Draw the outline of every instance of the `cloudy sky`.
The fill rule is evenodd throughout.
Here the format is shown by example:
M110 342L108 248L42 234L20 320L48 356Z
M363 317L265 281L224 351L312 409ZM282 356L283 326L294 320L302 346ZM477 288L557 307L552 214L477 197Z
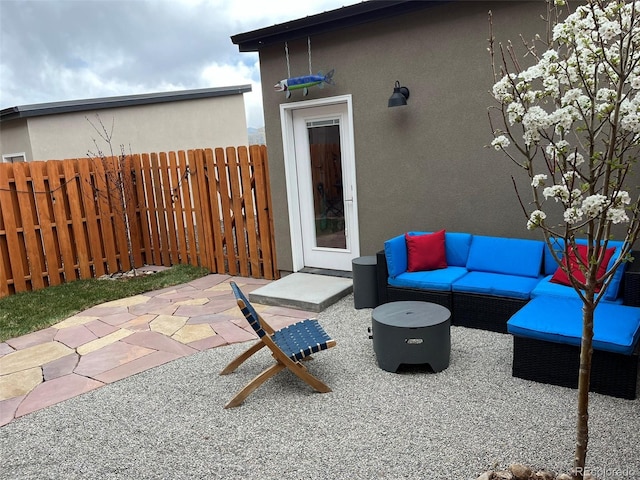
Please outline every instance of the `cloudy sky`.
M245 95L248 127L263 126L259 70L257 53L241 53L231 41L230 36L360 2L360 0L15 0L0 0L0 109L28 104L178 90L251 84L252 92Z

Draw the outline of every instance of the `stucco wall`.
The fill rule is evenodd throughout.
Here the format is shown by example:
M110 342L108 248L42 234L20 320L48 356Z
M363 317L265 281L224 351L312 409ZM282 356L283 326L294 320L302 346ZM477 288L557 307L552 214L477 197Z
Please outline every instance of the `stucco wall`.
M112 146L115 154L120 154L120 145L124 145L126 153L135 153L183 150L197 148L248 145L248 138L243 95L238 95L172 102L34 117L28 119L28 130L33 154L29 160L44 160L86 157L88 152L97 153L97 148L92 139L96 139L98 148L106 155L110 154L108 144L102 140L87 119L101 130L100 120L109 132L113 128ZM3 122L2 129L9 122Z
M326 71L335 68L335 85L320 90L314 87L306 98L294 91L290 100L273 90L272 85L287 75L284 46L271 46L260 51L266 130L274 206L278 262L280 270L291 270L292 266L279 112L279 103L345 94L353 94L357 189L361 255L371 255L382 248L384 240L409 230L433 230L466 231L478 234L531 238L511 180L513 173L520 177L525 203L531 197L524 176L504 156L486 146L492 139L486 110L494 102L490 94L493 78L487 49L489 33L488 11L493 10L495 35L498 41L512 40L518 46L520 32L527 40L544 31L545 25L539 16L545 12L544 1L529 2L454 2L414 13L311 38L313 69ZM291 76L308 73L307 39L289 42ZM407 107L386 107L396 79L411 90Z
M24 152L26 160L32 158L27 126L27 121L23 119L19 119L12 122L7 122L0 125L0 155L7 155ZM0 161L2 161L1 156Z

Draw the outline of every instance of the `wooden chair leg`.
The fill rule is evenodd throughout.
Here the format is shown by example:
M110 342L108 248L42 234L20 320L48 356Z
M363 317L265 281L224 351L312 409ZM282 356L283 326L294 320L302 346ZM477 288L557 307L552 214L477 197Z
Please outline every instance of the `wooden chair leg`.
M272 349L273 356L277 362L282 364L288 368L293 373L317 391L321 393L327 393L332 391L330 387L308 372L307 368L299 361L295 361L285 355L279 348L275 347L275 349Z
M281 363L277 363L262 372L251 381L226 404L224 408L226 409L235 407L242 403L250 394L266 381L285 368L285 366Z
M316 377L309 373L307 369L301 364L296 362L292 362L294 366L288 366L289 370L312 387L312 388L321 393L327 393L333 391L330 387Z
M264 347L266 345L261 341L259 341L237 357L228 364L220 373L220 375L226 375L231 373L237 369L240 365L254 354Z

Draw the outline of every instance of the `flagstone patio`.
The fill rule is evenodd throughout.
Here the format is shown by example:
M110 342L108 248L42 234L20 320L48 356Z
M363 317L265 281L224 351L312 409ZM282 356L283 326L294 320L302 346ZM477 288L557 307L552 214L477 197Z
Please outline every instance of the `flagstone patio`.
M196 280L190 283L102 304L68 318L49 328L0 343L0 426L7 424L16 418L179 358L214 347L251 340L256 336L237 307L229 283L234 280L246 293L270 283L264 280L213 274ZM315 315L311 312L276 306L255 305L257 309L276 329Z

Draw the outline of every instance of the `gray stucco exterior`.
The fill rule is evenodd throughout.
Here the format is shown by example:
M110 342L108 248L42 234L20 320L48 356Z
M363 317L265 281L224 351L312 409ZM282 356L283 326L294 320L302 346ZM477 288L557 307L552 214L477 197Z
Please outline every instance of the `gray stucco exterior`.
M526 221L512 183L512 175L518 179L525 204L531 197L524 175L501 154L486 146L492 139L487 113L494 101L490 94L493 78L488 50L489 27L488 12L493 12L494 36L498 42L512 41L521 48L520 33L527 40L544 33L546 25L539 17L547 12L545 3L541 0L528 2L422 2L424 9L311 36L313 70L335 70L335 86L310 89L308 97L294 93L288 101L282 93L273 91L273 84L287 76L284 43L259 48L266 130L273 198L278 265L281 270L290 271L292 266L279 105L284 102L348 94L353 95L353 107L360 248L361 255L372 255L382 248L386 239L410 230L445 230L523 238L540 238L526 229ZM307 41L305 37L288 41L292 75L306 74L308 70ZM411 90L408 106L388 108L387 103L396 80Z

